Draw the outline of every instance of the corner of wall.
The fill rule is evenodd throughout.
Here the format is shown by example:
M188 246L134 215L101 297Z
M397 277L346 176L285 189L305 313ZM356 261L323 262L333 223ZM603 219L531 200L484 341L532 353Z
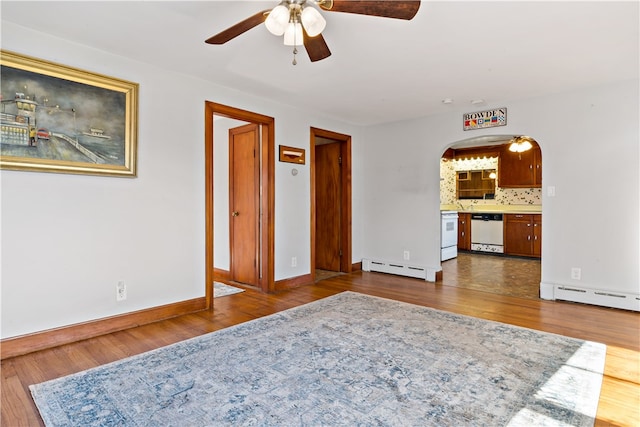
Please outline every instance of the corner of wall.
M541 282L540 285L540 297L541 299L550 300L555 300L554 290L555 286L551 283Z

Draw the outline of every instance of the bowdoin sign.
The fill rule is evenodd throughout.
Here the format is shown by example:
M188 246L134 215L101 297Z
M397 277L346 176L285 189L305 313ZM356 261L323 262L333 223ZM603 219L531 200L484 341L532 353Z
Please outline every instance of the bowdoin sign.
M499 126L503 126L507 124L507 107L471 113L463 114L463 130L479 129Z

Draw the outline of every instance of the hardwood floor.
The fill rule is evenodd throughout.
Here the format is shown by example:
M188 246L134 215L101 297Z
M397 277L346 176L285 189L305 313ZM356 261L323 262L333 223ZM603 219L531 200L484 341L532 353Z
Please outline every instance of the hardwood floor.
M564 302L555 302L502 295L440 283L431 283L421 280L375 273L357 272L333 277L314 284L270 295L263 294L252 288L242 293L214 299L214 310L187 315L9 359L2 361L1 405L2 411L1 426L34 426L43 425L28 390L28 385L70 374L199 335L300 305L347 290L413 303L453 312L603 343L608 345L604 379L600 398L596 426L640 426L640 313Z

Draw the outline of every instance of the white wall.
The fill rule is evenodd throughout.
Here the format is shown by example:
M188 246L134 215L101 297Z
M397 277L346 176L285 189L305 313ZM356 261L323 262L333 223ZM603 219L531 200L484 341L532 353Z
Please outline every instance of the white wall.
M638 261L640 256L639 207L639 135L638 80L588 90L490 105L486 108L508 107L508 125L498 129L500 134L525 134L533 136L541 145L543 158L543 233L542 282L552 284L573 284L588 288L640 294ZM402 262L403 250L410 250L413 262L432 268L439 267L439 160L444 150L453 143L470 137L496 133L495 129L462 132L462 111L368 128L365 133L366 146L362 169L364 183L363 252L365 258ZM581 267L582 281L571 280L571 267ZM547 197L546 186L556 186L556 197Z
M166 71L135 61L62 40L2 21L2 48L24 54L139 83L139 118L138 177L132 179L11 171L0 171L2 212L1 224L2 266L1 337L6 338L203 296L205 286L204 225L204 101L208 100L275 117L276 143L309 149L309 127L313 126L352 135L357 145L360 132L358 128L246 95L200 80ZM309 165L299 166L301 173L293 180L287 165L278 163L276 167L275 271L276 279L308 274L310 262L309 233ZM128 288L127 301L115 302L115 284L124 279ZM299 266L293 270L285 260L297 255ZM358 228L354 227L354 240L359 239ZM354 199L360 190L354 184ZM354 261L362 256L354 250ZM354 215L360 213L355 205Z
M239 93L202 81L38 33L3 21L1 48L140 83L138 178L129 179L11 171L1 171L2 311L1 338L5 338L202 296L204 292L204 103L205 99L275 117L276 143L309 149L309 126L353 135L353 262L369 257L401 262L404 249L411 251L411 262L439 269L439 160L444 150L454 142L470 136L461 130L461 111L364 129ZM582 267L582 286L638 293L639 225L638 80L602 88L541 98L508 102L492 107L509 107L508 125L500 133L530 134L541 143L544 161L543 184L556 186L557 197L543 199L543 283L571 283L570 267ZM297 166L300 172L295 178L290 174L291 164L276 163L275 280L309 274L310 241L309 220L309 165ZM124 279L128 286L128 300L115 303L115 283ZM293 255L298 258L298 268L289 267ZM476 136L492 133L491 129L475 131Z

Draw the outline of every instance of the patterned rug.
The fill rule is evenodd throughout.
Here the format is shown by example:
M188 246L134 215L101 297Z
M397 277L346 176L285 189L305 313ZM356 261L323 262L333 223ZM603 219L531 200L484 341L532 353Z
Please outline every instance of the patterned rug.
M351 292L344 293L66 377L31 386L31 393L47 426L355 426L490 426L593 425L600 390L606 349L605 345L507 325Z
M217 298L238 293L244 292L244 289L239 288L227 285L220 282L214 282L214 298Z

